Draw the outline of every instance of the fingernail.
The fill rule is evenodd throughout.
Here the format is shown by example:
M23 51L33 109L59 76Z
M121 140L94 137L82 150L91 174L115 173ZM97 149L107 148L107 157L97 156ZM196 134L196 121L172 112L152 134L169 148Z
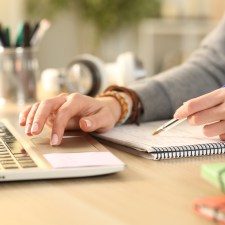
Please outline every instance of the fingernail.
M86 126L86 127L90 128L92 126L92 122L90 120L86 119L84 119Z
M37 132L39 127L38 124L39 123L34 122L36 123L33 123L31 130L32 133Z
M52 145L57 145L58 143L58 135L57 134L53 134L52 137L51 141Z
M19 122L20 124L24 122L25 122L25 117L23 115L19 115Z
M25 129L25 133L28 134L32 133L31 132L31 124L27 124Z

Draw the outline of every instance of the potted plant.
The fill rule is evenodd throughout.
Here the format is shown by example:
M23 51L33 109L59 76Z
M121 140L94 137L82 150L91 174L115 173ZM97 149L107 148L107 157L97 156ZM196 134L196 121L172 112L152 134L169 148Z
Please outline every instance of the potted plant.
M59 12L67 10L74 12L77 18L82 18L79 20L84 22L84 27L88 24L95 28L92 37L88 37L92 47L88 51L104 58L105 46L109 46L111 42L121 43L121 37L124 39L123 42L127 42L127 37L134 36L132 34L136 32L137 24L145 18L154 17L158 17L160 13L161 0L38 0L40 1L32 0L26 0L26 11L29 18L34 19L39 19L44 17L52 20ZM120 50L115 50L114 54L118 54ZM129 41L133 42L129 37ZM114 43L113 46L117 46Z
M75 13L79 14L82 18L92 23L96 27L98 35L99 36L105 35L110 32L115 31L120 28L124 26L137 24L141 20L148 17L154 17L159 16L160 10L160 6L161 0L38 0L40 1L32 0L26 0L26 11L30 17L36 18L47 17L51 17L55 15L61 10L70 9L74 9Z

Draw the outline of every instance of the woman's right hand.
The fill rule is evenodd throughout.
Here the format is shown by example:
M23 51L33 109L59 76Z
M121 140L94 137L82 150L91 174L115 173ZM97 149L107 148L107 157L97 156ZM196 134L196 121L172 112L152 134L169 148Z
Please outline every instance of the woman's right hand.
M71 130L80 129L86 132L90 132L95 131L100 132L104 132L113 128L119 119L121 114L121 107L119 103L115 98L111 97L107 97L95 98L83 95L78 93L68 94L64 93L57 96L34 104L27 107L20 113L19 118L19 122L21 126L25 126L25 131L27 135L35 135L40 134L45 124L51 127L52 131L50 145L58 145L61 143L64 132L64 130L69 129Z
M203 125L203 133L208 137L219 136L221 140L225 140L225 88L223 87L218 89L198 97L191 99L184 103L181 107L177 109L176 113L173 116L178 119L188 118L189 124L192 125Z

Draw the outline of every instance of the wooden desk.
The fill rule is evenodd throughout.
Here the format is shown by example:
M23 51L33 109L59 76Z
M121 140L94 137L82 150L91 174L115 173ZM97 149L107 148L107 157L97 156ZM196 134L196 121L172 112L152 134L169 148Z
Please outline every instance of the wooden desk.
M94 225L112 225L131 225L136 224L145 225L201 225L214 224L193 214L192 205L194 200L198 197L217 195L222 195L221 191L204 180L200 176L200 166L205 163L212 162L220 162L225 160L225 156L221 156L207 157L161 161L154 161L148 160L131 155L112 148L108 147L112 152L127 164L127 168L122 172L115 174L103 176L87 178L56 180L20 182L0 183L0 220L2 225L63 225Z

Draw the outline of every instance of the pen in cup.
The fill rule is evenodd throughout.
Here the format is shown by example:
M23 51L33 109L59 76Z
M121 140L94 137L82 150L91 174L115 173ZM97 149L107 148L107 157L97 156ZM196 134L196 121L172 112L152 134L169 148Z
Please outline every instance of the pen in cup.
M30 47L30 32L31 34L30 24L27 22L25 22L23 26L22 32L23 34L23 47Z
M172 119L161 126L152 133L152 135L156 135L164 131L167 131L176 126L187 119L187 118L182 119L178 119L174 118Z
M23 31L24 23L22 22L20 22L17 29L17 33L15 47L19 47L23 46L23 41L24 43L23 36Z
M4 35L6 43L5 47L10 47L11 43L10 42L10 30L7 26L5 29L4 27Z
M2 47L6 47L7 45L7 41L4 33L4 29L2 25L0 23L0 39L1 45Z
M37 47L45 33L49 28L51 25L51 23L46 19L42 19L39 24L32 36L30 40L30 44L31 46L35 46Z

